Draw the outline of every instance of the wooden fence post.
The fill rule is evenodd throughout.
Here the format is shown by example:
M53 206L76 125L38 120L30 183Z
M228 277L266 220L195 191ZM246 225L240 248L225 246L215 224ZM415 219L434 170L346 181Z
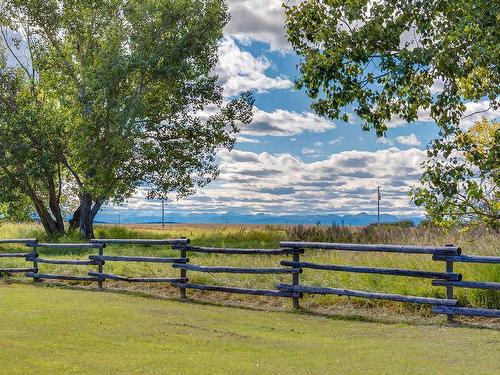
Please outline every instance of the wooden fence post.
M300 284L299 273L293 273L292 276L292 283L295 287L296 284L297 286ZM300 260L300 253L301 249L293 249L295 250L292 256L293 258L293 262L299 262ZM300 308L299 297L294 297L293 300L293 307L294 309L298 309Z
M180 250L180 258L186 258L187 256L187 254L186 245L181 245ZM180 297L181 299L185 299L187 298L186 293L186 288L181 288L183 287L179 288ZM180 269L180 277L183 278L187 278L187 270L183 269ZM187 238L185 237L181 237L182 239Z
M453 273L454 271L454 265L452 260L447 260L445 261L446 273ZM453 287L451 286L447 286L446 289L446 298L448 299L452 299L454 298L454 294ZM454 315L452 314L447 314L447 319L448 323L453 323L454 321ZM445 246L450 247L454 246L452 245L454 244L448 244Z
M98 253L99 251L99 256L103 256L104 254L104 243L100 243ZM104 261L100 260L98 266L98 273L101 274L103 273L103 262ZM99 289L103 289L103 280L100 276L98 283L98 285Z
M32 255L33 257L33 263L34 273L38 274L38 267L37 256L38 258L37 248L38 240L35 240L32 245L33 245ZM40 279L38 278L33 278L33 282L40 282Z

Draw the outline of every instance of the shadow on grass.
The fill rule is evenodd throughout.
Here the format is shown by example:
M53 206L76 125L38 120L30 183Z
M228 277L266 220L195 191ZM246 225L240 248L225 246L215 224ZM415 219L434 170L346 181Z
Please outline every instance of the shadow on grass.
M500 331L500 327L495 323L489 325L487 321L480 319L469 322L457 321L453 323L447 323L444 316L441 321L432 321L428 318L422 316L408 315L402 319L397 319L395 314L392 318L376 316L376 311L372 313L373 315L354 313L348 312L340 308L336 312L332 311L321 312L307 307L302 307L298 310L293 310L273 308L270 309L269 306L251 306L228 301L223 302L219 302L211 300L199 300L188 297L187 299L181 299L173 295L161 295L148 293L143 291L118 288L111 288L99 289L84 285L72 285L53 282L40 282L34 283L20 280L6 279L4 283L44 288L50 288L98 293L111 293L128 296L139 297L147 299L160 300L200 306L215 306L252 311L269 312L278 312L301 316L316 317L333 320L391 325L405 324L413 326L433 327L451 327L484 329Z

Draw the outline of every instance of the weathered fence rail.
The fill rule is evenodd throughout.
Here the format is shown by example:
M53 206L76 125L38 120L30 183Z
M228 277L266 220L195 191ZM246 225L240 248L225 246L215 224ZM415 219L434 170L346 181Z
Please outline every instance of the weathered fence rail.
M441 247L386 245L349 244L339 243L305 242L290 242L282 241L279 246L301 249L310 249L332 251L379 252L384 252L404 254L426 254L459 255L462 250L458 247L449 246ZM335 288L300 285L300 280L298 276L291 284L278 284L276 289L305 294L313 294L332 295L374 299L421 304L440 305L455 305L459 302L450 296L444 299L373 292ZM454 280L461 280L461 275L451 272L439 273L427 271L351 266L312 263L299 261L299 254L293 262L281 261L282 265L286 266L327 271L366 273L386 275Z
M88 281L97 282L100 288L102 288L102 279L86 276L88 275L65 275L41 273L39 271L39 264L60 264L77 266L88 265L97 266L99 272L101 272L104 263L102 261L88 260L79 260L63 259L59 260L40 258L39 249L54 249L77 250L89 250L96 249L101 255L106 245L98 243L40 243L37 241L27 242L25 246L33 248L32 252L27 254L26 261L30 261L33 262L33 270L26 272L26 277L32 277L35 282L38 282L44 279L55 280L82 281Z
M169 257L155 257L133 256L118 256L101 254L96 256L91 255L88 259L95 260L99 260L105 262L130 262L182 264L190 262L184 250L180 249L180 257L175 258ZM188 238L180 238L178 239L162 239L158 240L150 239L97 239L91 240L92 243L99 244L124 246L129 245L149 246L153 245L158 246L168 246L170 247L186 245L190 242ZM181 270L179 277L175 278L149 277L134 277L104 273L102 269L98 272L89 272L88 275L92 277L96 277L102 280L109 280L129 282L135 282L146 283L150 282L159 283L169 283L173 285L175 283L188 283L185 271ZM180 294L181 298L185 298L185 289L180 287Z
M433 260L438 261L444 261L447 269L453 270L454 263L470 263L493 264L500 264L500 257L490 256L467 256L463 255L457 256L453 256L438 254L433 254ZM432 311L438 314L447 314L449 320L455 315L479 316L500 318L500 310L492 309L480 309L474 308L458 307L443 309L433 306ZM493 282L471 281L451 281L433 280L431 285L439 286L443 286L447 288L447 293L453 294L453 287L494 290L500 290L500 283Z
M300 269L292 269L283 267L279 268L234 267L207 266L188 264L173 264L172 267L184 271L184 276L188 270L193 272L216 273L247 274L265 274L269 275L284 274L290 274L293 276L303 271ZM193 289L229 293L266 296L292 298L297 301L300 297L299 293L276 290L263 289L243 288L228 286L211 285L188 283L175 283L176 286L183 289L185 297L185 289ZM270 256L295 254L302 251L291 248L267 249L252 249L230 248L205 247L185 245L177 246L172 247L185 252L204 253L228 255L261 255Z
M500 318L500 310L458 306L458 302L454 297L454 288L471 288L498 291L500 287L500 282L470 281L462 280L462 275L454 271L454 263L469 263L500 264L500 256L474 256L462 255L460 247L449 245L439 247L375 244L355 244L291 241L282 241L277 249L251 249L192 246L187 238L173 239L98 239L85 243L40 243L35 239L0 239L0 245L17 244L32 248L29 252L0 253L0 260L6 258L22 258L33 265L29 267L0 267L0 273L23 273L37 282L46 279L97 282L101 289L105 280L146 283L167 283L179 289L180 297L186 298L186 289L275 297L292 298L294 308L300 308L299 300L305 295L310 294L332 295L430 305L434 313L447 315L450 322L455 315L478 316ZM432 285L446 288L446 298L439 298L327 287L300 284L300 275L306 270L359 273L430 279ZM432 261L444 262L445 266L443 272L437 271L314 263L300 260L301 255L312 250L319 251L380 252L385 253L432 255ZM291 284L277 283L275 289L263 289L203 284L189 282L187 271L205 273L250 274L261 275L291 275ZM191 264L187 252L226 255L273 256L291 256L292 259L278 261L281 267L234 267ZM165 264L169 268L179 270L178 277L141 277L117 275L103 272L106 262L140 262ZM111 255L104 253L107 245L122 246L164 246L179 252L179 257ZM95 271L90 271L85 275L75 275L53 274L40 272L39 267L44 264L84 266L98 267ZM96 254L89 255L87 259L53 259L42 257L39 251L43 252L48 249L85 250L95 250Z
M33 272L37 271L36 266L30 267L21 268L13 267L2 267L0 263L0 273L22 273ZM37 243L37 239L0 239L0 245L8 245L12 244L21 245L25 245ZM31 255L34 258L38 256L36 252L30 253L23 252L21 253L0 253L0 258L26 258Z

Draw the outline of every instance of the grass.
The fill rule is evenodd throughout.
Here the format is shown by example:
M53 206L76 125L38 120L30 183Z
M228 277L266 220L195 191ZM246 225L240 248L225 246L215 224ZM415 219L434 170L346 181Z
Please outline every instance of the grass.
M401 227L390 225L380 227L352 228L329 226L274 226L170 225L163 231L160 226L145 225L134 227L100 226L96 227L96 236L106 238L176 238L182 236L190 238L193 245L252 248L275 248L279 246L279 241L288 239L318 241L373 243L392 243L422 245L442 245L450 243L461 246L464 254L500 255L500 237L499 233L453 232L445 233L435 228L421 227ZM404 277L310 270L306 270L301 276L301 283L306 285L338 287L361 290L435 297L444 297L444 288L432 286L429 279L408 278ZM432 261L430 256L381 253L307 251L301 260L327 264L366 265L384 267L444 271L444 263ZM423 306L327 296L309 296L304 299L302 304L306 309L321 310L336 309L340 307L364 309L376 308L388 309L397 315L408 313L426 317L430 316L429 307ZM290 275L256 275L210 274L189 272L190 282L258 288L274 288L275 283L290 283ZM191 264L230 266L278 267L281 257L199 254L189 254ZM107 262L104 272L130 276L177 276L179 272L164 264ZM222 303L258 304L266 308L287 309L290 301L282 299L259 298L189 291L191 295L211 302ZM500 309L500 292L455 288L455 294L462 305ZM463 274L464 280L500 282L500 269L497 265L463 264L455 264L455 271ZM109 246L104 250L108 254L159 256L178 256L177 252L170 249L154 246ZM35 237L43 241L48 240L39 226L32 224L3 224L0 228L0 238ZM158 295L176 295L177 291L168 285L146 284L132 284L106 282L106 287L139 290ZM43 273L86 274L92 267L74 267L42 264L40 268ZM87 258L90 253L86 250L81 252L53 249L43 249L42 256L56 258ZM23 266L23 259L1 260L4 266ZM20 246L3 246L0 251L24 251ZM78 236L73 234L57 240L62 241L78 242Z
M268 312L146 298L140 296L0 283L0 372L6 374L160 374L273 374L330 374L334 373L349 374L500 374L500 332L496 330L432 325L389 324L278 312Z

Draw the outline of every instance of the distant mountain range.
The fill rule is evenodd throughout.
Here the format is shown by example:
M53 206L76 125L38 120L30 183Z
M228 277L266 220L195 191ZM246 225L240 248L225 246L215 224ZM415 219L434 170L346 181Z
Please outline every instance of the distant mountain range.
M170 223L231 224L317 224L317 223L329 225L333 224L340 225L347 225L362 226L377 222L377 215L373 215L362 212L363 213L346 215L342 216L333 214L303 215L270 215L266 214L244 215L235 213L221 214L167 214L164 221ZM161 223L161 219L157 216L145 215L143 216L126 214L120 215L101 212L96 219L96 223L115 223L130 224ZM388 214L381 214L380 219L381 223L396 222L401 221L403 218ZM410 220L417 224L423 219L420 217L405 217L405 220Z

